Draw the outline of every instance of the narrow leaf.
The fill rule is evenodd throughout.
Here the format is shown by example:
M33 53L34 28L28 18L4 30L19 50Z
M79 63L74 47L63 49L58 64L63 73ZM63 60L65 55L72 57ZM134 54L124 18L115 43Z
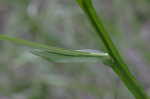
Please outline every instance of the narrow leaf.
M75 53L66 53L59 51L61 52L53 52L49 50L41 50L35 49L37 50L33 50L32 53L41 57L51 62L61 63L65 63L78 62L97 62L101 60L103 60L101 61L107 60L109 59L109 55L107 53L103 53L95 50L87 50L89 51L85 50L76 50L72 51Z
M29 41L17 38L11 37L9 37L5 35L0 35L0 40L4 40L9 41L13 43L19 44L25 46L31 47L32 48L36 50L31 51L32 53L41 57L48 60L48 61L55 62L95 62L99 60L106 61L108 59L110 59L109 55L107 53L103 53L99 51L95 50L88 49L82 50L73 50L61 48L53 47L54 46L49 46L42 44Z

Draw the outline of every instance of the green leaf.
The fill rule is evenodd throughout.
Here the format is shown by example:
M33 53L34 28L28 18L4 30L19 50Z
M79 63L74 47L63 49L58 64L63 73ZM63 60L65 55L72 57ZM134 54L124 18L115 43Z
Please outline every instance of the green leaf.
M108 54L109 53L103 53L99 51L95 50L88 49L82 50L73 50L61 48L53 47L54 46L49 46L42 44L29 41L17 38L11 37L4 35L0 35L0 40L6 40L11 42L12 43L20 44L21 45L30 47L34 49L35 50L31 51L32 53L41 57L51 62L57 62L61 63L65 62L69 63L67 62L96 62L100 60L107 62L110 58Z
M87 49L83 50L72 50L73 53L69 53L71 52L66 50L66 52L62 51L64 52L59 51L61 52L54 52L50 50L43 50L35 49L37 50L33 50L32 53L41 57L51 62L61 63L65 63L78 62L97 62L101 60L103 60L101 61L107 60L109 59L109 55L106 53L104 53L94 50Z

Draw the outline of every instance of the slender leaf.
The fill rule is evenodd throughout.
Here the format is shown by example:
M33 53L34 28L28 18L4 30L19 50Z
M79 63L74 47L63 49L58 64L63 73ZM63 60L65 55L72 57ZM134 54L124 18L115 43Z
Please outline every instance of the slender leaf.
M76 54L68 53L57 52L57 53L49 51L50 50L36 50L38 49L34 50L33 49L32 53L41 57L47 60L52 62L63 63L78 62L97 62L101 60L103 61L108 60L110 59L107 53L95 52L91 52L87 51L89 52L82 50L75 50ZM79 54L81 53L86 53L83 55Z
M14 43L30 47L34 49L35 50L31 51L32 53L41 57L49 61L54 62L68 62L66 63L71 62L95 62L101 60L107 63L107 61L111 59L110 58L108 54L107 53L103 53L99 51L95 50L88 49L84 50L73 50L60 48L49 46L42 44L37 43L24 40L17 38L9 37L4 35L0 35L0 40L6 40L11 42Z

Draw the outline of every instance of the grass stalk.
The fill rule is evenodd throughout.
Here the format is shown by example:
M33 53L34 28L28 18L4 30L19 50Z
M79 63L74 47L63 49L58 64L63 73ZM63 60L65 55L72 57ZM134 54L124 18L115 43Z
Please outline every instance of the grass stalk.
M138 82L131 72L129 71L128 67L125 63L118 50L111 39L108 32L106 30L104 26L100 17L99 18L96 12L95 8L94 8L91 0L77 0L77 1L80 6L84 11L88 17L90 21L92 24L92 25L96 31L96 32L100 38L103 42L107 50L107 51L113 60L114 64L111 65L113 66L111 66L113 70L120 78L126 86L134 96L137 99L148 99L148 97L146 93L145 93L143 88L142 87Z

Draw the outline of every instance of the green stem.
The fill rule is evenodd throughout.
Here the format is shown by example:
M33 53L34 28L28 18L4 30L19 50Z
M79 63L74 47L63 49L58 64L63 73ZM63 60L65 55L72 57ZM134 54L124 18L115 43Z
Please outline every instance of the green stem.
M148 97L141 86L140 85L136 79L129 70L127 65L125 63L116 47L112 41L109 35L109 34L104 27L101 20L98 16L95 9L94 8L92 4L91 0L77 0L77 2L78 2L80 6L84 11L87 15L96 31L96 32L102 40L109 54L112 58L114 62L114 65L113 63L112 68L124 83L126 86L132 93L135 97L137 99L148 99Z

